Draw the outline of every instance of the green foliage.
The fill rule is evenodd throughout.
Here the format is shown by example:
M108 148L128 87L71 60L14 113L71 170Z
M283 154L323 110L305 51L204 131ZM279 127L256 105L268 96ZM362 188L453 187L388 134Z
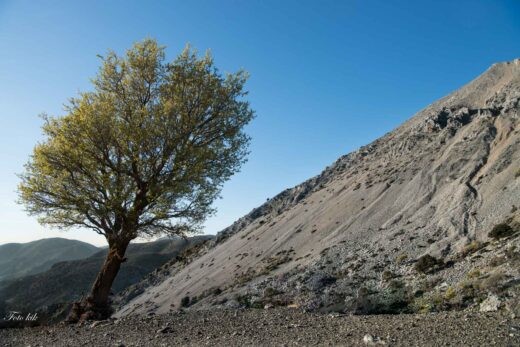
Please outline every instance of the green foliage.
M404 282L397 280L392 280L383 288L372 288L370 289L363 287L358 290L357 297L351 302L347 303L347 310L359 314L394 314L405 313L409 311L409 305L411 293L409 289Z
M438 312L446 309L446 299L441 293L435 292L424 296L417 298L411 302L410 307L413 312L421 313Z
M433 271L437 266L442 265L442 261L428 254L426 254L418 259L414 266L415 270L422 273L427 273Z
M262 301L254 300L253 299L250 295L237 295L236 298L237 302L242 306L246 308L263 309L264 307L264 303L263 305Z
M149 39L135 44L123 58L110 51L104 58L98 74L93 80L94 90L72 98L63 117L44 117L44 140L35 147L33 155L26 165L19 187L20 199L30 213L39 216L40 223L63 228L80 226L93 229L110 240L131 240L138 236L166 233L177 234L198 230L204 219L213 212L211 206L225 181L238 171L246 156L249 138L242 129L254 116L248 102L243 100L247 93L243 88L248 75L242 71L223 77L214 66L212 57L208 54L201 58L188 46L172 63L165 62L164 48L159 46L156 41Z
M495 239L499 239L507 237L512 235L515 234L515 230L509 225L505 223L500 223L502 224L495 225L494 227L488 234L489 237Z
M447 300L451 300L455 298L456 294L456 290L452 287L448 287L448 288L444 294L444 298Z

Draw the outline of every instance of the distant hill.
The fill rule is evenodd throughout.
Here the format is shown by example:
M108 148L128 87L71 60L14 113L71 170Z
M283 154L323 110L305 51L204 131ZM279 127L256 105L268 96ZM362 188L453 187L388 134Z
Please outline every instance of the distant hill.
M87 243L75 240L71 240L62 238L50 238L24 243L12 243L0 245L0 281L11 279L34 274L48 270L53 265L59 262L86 258L99 251L99 248Z
M44 272L15 279L0 284L0 317L2 317L5 311L15 310L25 312L40 312L39 317L48 317L52 316L62 318L68 309L68 304L81 299L82 296L87 294L105 258L107 250L103 249L89 257L84 259L56 263L51 268ZM139 281L146 275L175 257L186 249L211 239L214 236L204 235L184 239L180 237L162 239L152 242L130 244L126 253L127 261L122 264L120 271L113 285L112 289L115 294L128 286Z

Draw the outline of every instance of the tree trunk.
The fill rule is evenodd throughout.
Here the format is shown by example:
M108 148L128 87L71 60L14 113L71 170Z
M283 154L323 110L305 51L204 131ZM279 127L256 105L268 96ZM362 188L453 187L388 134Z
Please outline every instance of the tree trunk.
M76 322L80 320L98 320L108 318L112 313L109 301L109 297L112 285L116 277L121 265L125 260L124 255L130 241L109 241L109 249L104 263L91 289L89 296L81 302L74 304L67 320L70 322Z

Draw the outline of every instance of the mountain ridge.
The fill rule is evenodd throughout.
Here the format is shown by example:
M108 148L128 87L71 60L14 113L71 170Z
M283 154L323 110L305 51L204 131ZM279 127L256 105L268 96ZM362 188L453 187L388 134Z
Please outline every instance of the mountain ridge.
M0 317L10 310L14 310L26 312L37 312L42 319L52 321L58 318L63 318L72 302L79 300L89 292L91 286L105 259L107 252L106 247L85 258L58 262L54 264L47 271L7 280L0 285ZM175 262L177 257L188 249L212 239L212 236L201 235L185 238L179 237L165 238L145 243L130 243L126 253L127 261L123 264L111 290L116 293L135 283L167 262Z
M372 142L338 158L335 162L325 168L322 172L295 186L284 190L265 203L254 209L233 223L228 227L217 233L215 243L225 239L231 234L244 226L244 222L256 219L263 215L267 211L275 209L278 206L273 206L273 202L279 202L282 206L285 197L294 196L292 202L297 202L319 184L325 182L317 182L321 179L329 177L331 173L339 166L346 166L351 158L351 156L356 156L359 152L362 157L369 153L376 144L392 134L400 128L409 124L413 124L422 117L424 112L436 107L440 104L447 101L451 98L453 99L456 93L461 93L461 89L453 92L422 109L409 119L395 129L388 132ZM505 62L495 63L482 74L493 73L493 70L501 67L511 65L520 66L520 58L509 62ZM476 82L484 76L479 76L467 84L466 86Z
M34 274L48 270L54 264L61 261L80 259L91 255L100 250L98 247L82 241L63 238L46 238L25 243L9 243L0 245L0 281L11 279Z

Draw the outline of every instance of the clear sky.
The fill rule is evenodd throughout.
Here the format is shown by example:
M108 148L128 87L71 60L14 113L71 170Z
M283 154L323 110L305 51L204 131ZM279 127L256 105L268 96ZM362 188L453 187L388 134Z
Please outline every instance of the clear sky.
M0 243L25 241L57 236L79 239L100 245L105 241L90 230L57 231L39 226L34 218L26 215L22 206L16 204L18 179L15 174L21 172L35 144L41 137L39 114L43 112L54 115L63 114L62 106L68 98L91 88L89 80L96 72L100 62L96 55L113 49L121 54L137 40L151 36L167 47L167 56L173 59L187 42L201 51L211 49L218 67L225 72L244 68L252 74L248 86L252 106L258 115L247 130L253 138L249 163L225 185L221 199L216 202L218 213L206 222L206 233L215 233L277 193L315 175L340 156L368 143L397 126L423 107L474 78L493 63L520 57L520 0L481 0L391 1L386 0L302 1L237 1L133 1L123 0L101 1L0 1Z

